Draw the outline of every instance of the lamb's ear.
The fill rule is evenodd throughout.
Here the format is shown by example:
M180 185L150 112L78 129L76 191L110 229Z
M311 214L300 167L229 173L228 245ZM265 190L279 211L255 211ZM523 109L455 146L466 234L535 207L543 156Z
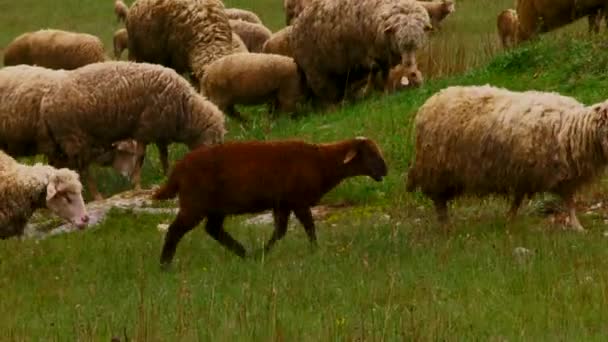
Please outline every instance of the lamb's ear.
M52 199L57 193L57 190L55 182L50 179L49 180L46 191L46 200L48 201Z
M356 147L351 147L353 148L349 149L345 156L343 163L346 164L353 160L357 154L358 152Z

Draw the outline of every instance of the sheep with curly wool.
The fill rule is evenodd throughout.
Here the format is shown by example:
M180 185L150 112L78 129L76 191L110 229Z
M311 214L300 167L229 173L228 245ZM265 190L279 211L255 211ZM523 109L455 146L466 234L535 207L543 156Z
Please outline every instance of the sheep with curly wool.
M229 116L242 120L245 120L234 108L234 104L245 104L249 105L266 103L271 100L279 112L294 112L297 104L304 96L305 84L301 78L296 64L292 58L273 54L255 53L236 53L217 60L207 66L201 87L203 94Z
M326 104L335 103L342 99L350 81L360 79L368 75L371 62L380 70L382 79L386 80L389 70L399 63L414 61L414 68L416 51L427 40L427 33L431 28L429 16L424 7L414 0L333 0L331 1L314 1L309 4L294 22L290 37L290 43L296 62L303 71L308 85L317 97Z
M128 46L130 59L137 62L145 62L157 64L172 68L180 74L189 74L195 84L199 84L203 74L205 66L215 60L233 52L232 31L230 27L223 3L219 0L137 0L132 4L127 13L126 24L129 40Z
M230 25L232 29L243 41L247 47L250 52L261 52L264 44L271 36L272 32L262 24L256 24L241 20L229 20Z
M407 191L413 191L418 188L433 201L440 223L447 223L448 218L447 205L450 200L464 194L483 196L491 194L514 196L508 215L514 217L524 197L540 192L550 192L561 196L568 208L571 227L579 232L584 230L575 213L574 195L580 187L596 178L608 163L608 101L586 107L573 98L551 93L534 91L516 92L486 85L465 87L453 86L440 91L431 97L420 107L415 120L416 139L415 148L415 159L408 174Z
M258 24L262 24L262 22L258 15L254 12L238 8L226 8L226 10L225 11L229 19L237 20L241 20L252 23Z
M113 34L113 44L114 56L116 60L120 59L123 52L128 46L128 34L126 29L122 28L118 30Z
M89 64L107 60L105 53L103 44L99 38L90 34L51 29L46 29L22 34L15 38L6 48L4 52L4 66L12 66L21 64L34 65L55 69L62 69L71 70Z
M308 4L312 2L312 0L284 0L283 5L284 11L285 13L286 25L292 25L294 20L296 19Z
M178 243L185 234L196 227L200 221L207 218L205 231L226 248L240 257L245 257L246 253L244 247L224 230L223 225L226 216L259 212L272 208L276 229L264 249L268 253L274 244L284 236L287 230L289 216L292 211L304 227L311 244L316 245L315 227L311 209L322 197L346 178L358 176L368 176L379 182L387 173L387 166L379 147L373 140L361 137L332 143L314 144L294 140L270 141L229 142L219 145L201 147L191 152L175 165L167 181L152 197L157 200L164 200L179 196L179 212L167 232L161 255L161 264L167 266L171 263Z
M175 142L185 143L191 149L204 144L213 144L222 142L225 133L223 113L212 103L202 96L183 78L173 70L156 64L111 61L109 62L92 64L70 72L67 78L49 89L44 96L40 104L41 115L55 143L52 149L43 152L57 158L49 161L78 170L81 174L86 173L89 163L103 151L111 148L112 143L131 138L145 145L153 142L158 146L164 173L168 170L167 150L168 144ZM105 127L113 129L99 129Z
M264 53L281 55L293 58L293 52L290 46L290 37L292 26L287 26L272 34L270 38L263 44L262 51Z
M48 165L36 164L32 166L20 164L0 149L0 239L4 239L22 234L27 223L35 210L45 207L58 216L82 229L86 226L88 219L81 192L82 188L78 174L68 169L57 169Z

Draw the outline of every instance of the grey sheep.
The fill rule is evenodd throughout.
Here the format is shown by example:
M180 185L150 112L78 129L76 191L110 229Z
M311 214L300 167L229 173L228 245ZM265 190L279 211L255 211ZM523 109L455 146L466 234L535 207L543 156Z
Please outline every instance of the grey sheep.
M574 195L578 189L598 176L608 163L608 101L589 106L585 106L572 98L553 93L533 91L515 92L486 85L465 87L453 86L440 91L431 97L420 107L415 120L416 139L415 148L415 159L408 174L407 191L413 191L418 188L433 201L440 222L446 224L448 219L447 204L451 199L467 194L481 196L495 194L514 197L508 216L513 218L525 196L531 196L539 192L550 192L561 196L569 210L570 224L574 230L584 231L575 213Z
M232 29L243 41L247 47L250 52L262 52L262 48L265 42L271 37L272 33L268 28L261 24L256 24L241 20L229 20L229 23Z
M368 75L372 64L377 66L383 79L386 79L390 69L400 63L409 63L408 68L416 68L415 56L417 49L427 40L427 32L431 29L430 18L424 7L414 0L333 0L331 1L312 1L303 11L293 25L290 42L296 62L303 71L308 85L316 96L326 104L334 104L342 98L347 85L350 81L360 79Z
M91 34L71 32L60 30L50 29L46 29L22 34L15 38L6 48L4 52L4 66L12 66L20 64L35 65L55 69L62 69L71 70L89 64L107 60L105 53L103 44L99 38Z

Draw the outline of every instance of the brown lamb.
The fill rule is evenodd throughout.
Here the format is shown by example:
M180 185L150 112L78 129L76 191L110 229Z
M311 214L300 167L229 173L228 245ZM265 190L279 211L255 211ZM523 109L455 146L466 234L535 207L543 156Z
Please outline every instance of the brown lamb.
M379 182L387 173L387 166L380 150L374 141L363 137L323 144L312 144L301 141L270 141L230 142L212 147L201 147L191 152L176 164L167 182L152 197L158 200L170 199L178 195L180 208L176 218L170 226L166 236L160 260L164 267L171 263L180 239L189 231L196 227L200 221L207 217L205 230L216 240L226 248L241 257L247 256L244 247L224 230L223 224L226 216L259 212L269 209L273 209L275 231L264 247L265 252L269 252L275 242L286 234L289 216L292 211L304 227L311 245L316 246L315 226L310 207L319 202L323 195L335 187L343 180L350 177L366 175Z

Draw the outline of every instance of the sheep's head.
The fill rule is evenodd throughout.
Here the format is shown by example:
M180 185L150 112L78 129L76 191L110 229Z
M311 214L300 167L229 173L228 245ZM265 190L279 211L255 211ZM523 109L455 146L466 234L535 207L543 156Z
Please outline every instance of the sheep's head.
M113 143L114 153L112 164L113 168L119 172L124 178L130 178L138 167L141 167L139 162L145 153L145 145L133 139L127 139Z
M399 64L390 70L388 77L387 84L387 90L391 92L409 88L416 87L420 86L424 82L422 74L415 64Z
M395 14L387 18L384 23L383 33L392 53L400 55L407 52L414 52L426 42L428 34L434 30L428 13L422 5L416 4L412 4L412 8L406 13Z
M345 156L343 163L350 166L355 174L360 175L365 175L369 176L376 181L381 181L383 177L387 175L387 166L381 151L374 141L365 137L357 137L350 142L350 147Z
M77 226L79 229L83 229L87 224L89 220L82 196L82 186L77 173L71 170L63 168L64 169L55 169L53 173L49 176L46 192L46 206L54 213L65 220Z

